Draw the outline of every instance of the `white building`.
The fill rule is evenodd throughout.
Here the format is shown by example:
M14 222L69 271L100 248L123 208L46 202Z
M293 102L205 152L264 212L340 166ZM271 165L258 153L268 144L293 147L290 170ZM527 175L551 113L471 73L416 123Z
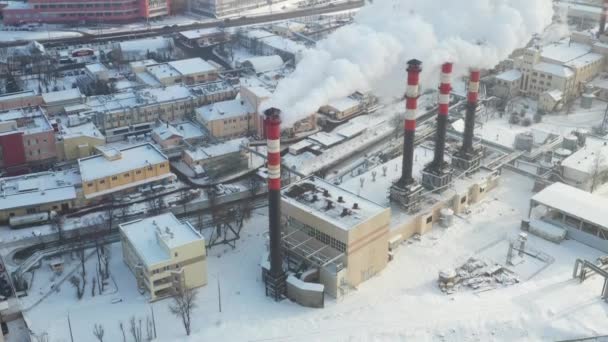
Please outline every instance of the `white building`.
M567 184L589 191L595 190L600 185L608 181L608 144L605 140L601 140L587 137L585 146L562 161L561 165L562 169L562 176Z
M120 231L124 261L134 274L139 288L147 292L152 300L172 295L181 289L201 287L207 283L207 271L205 245L205 240L187 221L181 222L171 213L164 214L144 219L120 224Z

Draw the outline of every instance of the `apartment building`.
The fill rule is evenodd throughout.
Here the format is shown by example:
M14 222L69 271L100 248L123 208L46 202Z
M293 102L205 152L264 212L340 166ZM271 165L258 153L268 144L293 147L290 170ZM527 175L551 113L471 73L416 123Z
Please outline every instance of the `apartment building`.
M160 215L125 223L119 225L122 245L123 259L136 278L138 287L148 293L151 302L172 295L181 289L199 287L207 284L207 268L206 261L205 240L187 221L181 222L171 213Z

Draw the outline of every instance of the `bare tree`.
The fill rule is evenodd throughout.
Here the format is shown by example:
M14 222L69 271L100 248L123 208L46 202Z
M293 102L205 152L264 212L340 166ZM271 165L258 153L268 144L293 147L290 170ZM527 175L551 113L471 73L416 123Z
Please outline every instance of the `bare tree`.
M170 312L181 319L185 329L187 336L189 336L191 332L191 316L193 311L196 307L196 303L197 291L193 289L181 287L175 294L173 297L173 302L169 305Z
M131 316L130 321L130 328L131 335L133 338L134 342L142 342L142 335L141 318L139 321L139 325L137 322L135 316Z
M77 297L79 300L82 299L82 298L84 294L84 290L85 284L83 283L81 287L81 283L80 278L79 278L76 276L72 276L69 281L73 285L77 292Z
M122 333L123 341L124 342L126 342L126 335L123 323L121 320L119 323L119 327Z
M93 335L97 338L99 342L103 342L104 333L104 329L102 325L100 324L95 324L94 327L93 331Z

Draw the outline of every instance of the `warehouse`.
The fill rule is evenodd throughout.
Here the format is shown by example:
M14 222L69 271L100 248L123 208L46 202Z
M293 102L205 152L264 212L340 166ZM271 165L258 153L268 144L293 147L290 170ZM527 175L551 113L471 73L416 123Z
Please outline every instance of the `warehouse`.
M607 253L608 251L608 199L565 184L557 182L549 186L533 196L530 202L530 210L529 215L530 221L537 219L551 225L557 229L566 230L568 237Z

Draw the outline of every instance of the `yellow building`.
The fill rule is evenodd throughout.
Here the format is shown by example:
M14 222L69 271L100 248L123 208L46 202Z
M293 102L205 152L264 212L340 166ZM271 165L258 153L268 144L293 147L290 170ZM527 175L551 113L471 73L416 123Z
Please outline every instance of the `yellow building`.
M125 223L119 225L122 244L123 257L124 261L134 274L137 280L138 287L148 293L151 301L173 295L178 289L199 287L207 284L207 272L205 242L204 238L186 221L180 222L171 212L157 216Z
M204 106L196 109L196 118L201 124L205 126L212 135L217 138L234 138L249 134L254 133L256 129L255 124L255 119L257 115L255 109L246 100L237 98L233 100L219 102Z
M73 160L90 156L97 153L96 147L105 144L105 138L92 122L74 127L62 126L60 131L56 139L58 160Z
M120 150L112 148L100 149L101 154L78 160L82 180L84 197L89 199L110 194L153 182L158 182L173 176L170 170L168 158L152 144L148 143Z
M388 262L389 225L391 217L391 208L386 208L316 177L312 177L293 184L283 189L281 198L282 214L285 219L283 242L284 251L295 264L303 263L311 270L318 271L318 281L324 285L324 291L334 297L338 297L348 289L356 286L383 270Z

